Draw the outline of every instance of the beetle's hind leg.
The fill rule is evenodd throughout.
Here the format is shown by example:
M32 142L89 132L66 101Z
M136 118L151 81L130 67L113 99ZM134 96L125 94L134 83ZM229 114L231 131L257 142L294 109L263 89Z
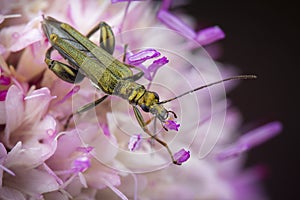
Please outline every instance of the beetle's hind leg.
M78 69L76 69L73 67L61 62L51 59L51 54L54 49L53 45L52 47L51 47L47 50L45 58L45 62L48 66L50 70L54 72L58 77L67 82L72 83L77 83L81 82L84 78L84 75L80 73Z
M179 165L180 165L174 158L174 157L171 150L166 142L160 139L155 135L152 134L147 127L147 125L142 115L136 106L133 106L134 113L137 120L140 126L146 134L147 134L152 138L162 145L166 148L171 158L173 163Z

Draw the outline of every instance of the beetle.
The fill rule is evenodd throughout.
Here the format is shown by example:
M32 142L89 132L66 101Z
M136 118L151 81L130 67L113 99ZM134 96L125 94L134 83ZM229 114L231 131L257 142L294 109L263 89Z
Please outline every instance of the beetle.
M70 120L74 114L78 114L88 110L101 103L110 95L118 96L128 101L132 106L134 113L139 125L148 135L166 148L174 164L181 165L174 158L172 153L167 143L150 132L138 106L145 112L149 112L163 124L168 118L171 112L176 119L176 114L172 111L166 109L163 105L164 104L178 98L206 87L226 81L236 79L252 79L257 77L254 75L242 75L232 77L193 89L173 98L163 101L159 101L159 96L156 92L147 90L144 86L136 82L139 79L144 75L143 71L136 67L125 63L120 61L112 56L115 46L115 38L111 28L106 22L101 22L97 25L85 36L69 25L59 21L51 17L43 17L42 28L45 34L52 46L46 51L45 62L52 71L60 78L65 81L71 83L78 83L87 77L97 89L102 90L106 95L80 108L74 113L69 116L66 123L65 128L68 126ZM58 51L61 56L68 61L69 65L55 60L51 59L51 54L54 49ZM100 28L100 45L98 46L88 39ZM140 71L134 75L131 69L136 69Z

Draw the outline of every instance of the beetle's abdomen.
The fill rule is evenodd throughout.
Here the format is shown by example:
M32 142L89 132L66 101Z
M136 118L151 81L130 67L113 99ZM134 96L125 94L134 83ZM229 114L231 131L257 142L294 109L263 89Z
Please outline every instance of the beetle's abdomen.
M133 104L137 104L138 100L144 95L145 91L146 91L144 86L139 84L138 83L127 80L119 80L114 89L113 94L129 101L129 103Z

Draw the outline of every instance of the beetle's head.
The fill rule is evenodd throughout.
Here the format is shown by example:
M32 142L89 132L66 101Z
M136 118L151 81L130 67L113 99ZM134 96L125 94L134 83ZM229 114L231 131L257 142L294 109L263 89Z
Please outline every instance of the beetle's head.
M163 105L159 104L159 97L157 93L149 91L146 91L145 93L139 102L139 104L143 111L148 112L149 112L159 119L161 122L165 122L165 121L168 117L170 112L174 114L174 115L176 119L176 116L174 112L166 110Z

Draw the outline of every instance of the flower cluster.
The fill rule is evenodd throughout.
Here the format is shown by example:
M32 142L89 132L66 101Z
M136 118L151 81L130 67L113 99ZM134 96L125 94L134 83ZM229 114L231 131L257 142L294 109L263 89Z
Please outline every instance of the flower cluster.
M167 99L197 87L235 74L235 70L228 66L214 63L200 45L207 45L225 37L223 31L217 26L195 31L190 17L170 12L172 0L165 0L160 4L154 1L102 0L96 1L80 0L70 1L48 0L42 1L15 1L3 0L0 7L0 199L111 199L117 196L123 199L263 199L264 195L255 183L259 181L259 168L242 170L243 158L242 153L276 135L281 129L280 122L273 122L251 131L236 140L241 124L241 117L238 111L225 100L223 87L200 91L165 104L176 119L170 118L162 123L142 112L152 136L146 135L134 118L134 113L126 100L112 96L90 111L69 118L80 107L104 95L104 93L92 87L87 77L78 85L67 83L58 78L49 70L44 62L45 54L50 45L41 27L42 16L50 16L67 23L85 34L100 21L104 21L112 26L116 39L116 48L113 56L120 59L124 54L124 46L128 45L125 62L138 68L145 75L138 81L148 89L157 92L161 98ZM64 62L64 58L56 52L52 52L52 59ZM90 38L93 42L98 43L97 33ZM171 163L170 154L176 162L180 167ZM226 89L231 89L235 83L228 83ZM64 126L70 118L69 127ZM166 143L170 149L165 149Z

